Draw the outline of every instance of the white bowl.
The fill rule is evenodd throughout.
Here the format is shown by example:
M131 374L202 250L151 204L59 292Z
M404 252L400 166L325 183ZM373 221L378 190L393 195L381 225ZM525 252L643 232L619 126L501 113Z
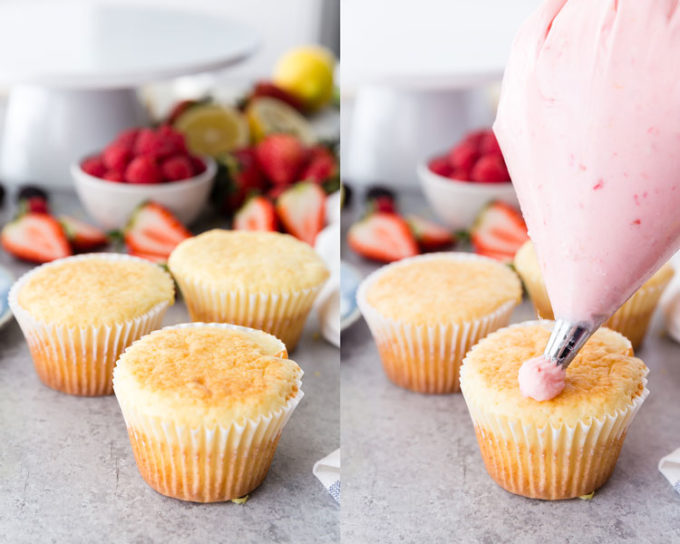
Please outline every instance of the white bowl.
M418 164L417 171L423 191L429 203L441 220L452 229L460 230L469 228L480 211L489 202L499 200L520 208L513 186L510 182L490 183L483 183L454 180L434 173L428 167L429 160Z
M210 194L217 168L215 161L208 157L201 157L206 167L203 173L186 180L154 184L133 184L104 180L85 173L80 166L82 160L72 164L70 169L75 182L76 191L82 204L90 216L105 229L110 230L124 227L133 211L140 203L151 200L169 209L186 226L196 219L204 207Z

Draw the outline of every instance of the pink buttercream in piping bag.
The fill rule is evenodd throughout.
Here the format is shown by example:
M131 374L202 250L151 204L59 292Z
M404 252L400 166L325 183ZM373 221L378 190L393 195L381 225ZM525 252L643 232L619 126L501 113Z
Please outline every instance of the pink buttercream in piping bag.
M680 246L680 8L678 0L549 0L530 17L516 37L504 77L500 103L494 128L510 172L530 234L536 248L549 297L558 322L581 323L590 334L622 305ZM530 391L539 363L520 372L521 390ZM550 398L547 387L536 395Z

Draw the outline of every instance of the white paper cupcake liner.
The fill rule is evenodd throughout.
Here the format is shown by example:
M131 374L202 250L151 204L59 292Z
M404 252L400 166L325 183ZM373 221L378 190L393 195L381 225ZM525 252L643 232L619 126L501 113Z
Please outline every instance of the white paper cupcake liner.
M161 302L144 314L120 323L79 327L71 327L55 323L44 322L36 319L19 304L18 298L20 290L30 278L40 270L65 262L89 259L93 257L115 261L122 260L134 260L150 265L148 261L127 255L110 253L96 253L69 257L39 266L25 274L14 284L9 294L9 304L27 341L38 376L45 385L65 393L83 396L96 396L113 394L112 375L116 360L125 348L137 339L160 326L170 301Z
M176 278L188 307L192 321L230 323L249 327L267 332L282 340L290 352L294 349L302 333L306 319L323 284L317 287L280 293L274 293L239 291L220 291L207 285L178 276Z
M374 272L363 281L357 293L357 303L376 342L384 370L390 380L402 387L417 392L435 394L459 392L459 368L464 356L471 347L488 334L508 324L516 302L508 301L488 315L461 323L442 323L435 325L417 325L383 316L368 303L366 297L371 285L388 270L416 260L441 259L443 255L454 260L491 260L474 254L452 253L432 253L395 262Z
M492 413L486 410L486 406L471 400L465 394L464 374L461 378L461 386L475 430L483 459L488 473L502 487L510 492L527 497L549 500L566 499L588 494L603 485L614 470L627 430L640 407L648 395L647 380L643 378L642 391L634 397L626 408L600 418L590 418L575 425L547 425L543 427L523 423L521 419ZM531 321L511 326L526 326L544 322Z
M116 390L116 395L127 426L132 447L140 474L149 485L161 494L182 500L197 502L211 502L226 501L244 496L260 485L268 471L283 428L303 396L300 379L298 383L298 392L279 410L261 417L240 422L226 422L222 425L204 425L193 428L178 424L173 419L146 415L136 408L134 398L128 398ZM192 323L163 328L168 329L211 326L248 330L252 329L227 324L207 323Z

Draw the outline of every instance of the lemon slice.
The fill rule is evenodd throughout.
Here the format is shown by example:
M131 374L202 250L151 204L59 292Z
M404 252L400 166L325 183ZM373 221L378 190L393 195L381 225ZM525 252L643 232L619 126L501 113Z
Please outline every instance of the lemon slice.
M306 146L315 143L316 137L311 124L296 110L280 100L268 97L260 97L251 101L246 110L246 116L248 120L253 140L257 143L267 135L273 133L286 133L296 135Z
M174 127L185 135L188 147L191 152L198 155L216 156L222 153L247 146L250 138L248 123L244 116L237 110L231 107L213 104L195 106L182 113L174 123Z
M302 101L309 110L316 110L324 106L331 100L333 93L333 75L335 60L333 54L327 49L317 46L303 46L291 50L279 59L274 71L273 78L274 83L296 96Z

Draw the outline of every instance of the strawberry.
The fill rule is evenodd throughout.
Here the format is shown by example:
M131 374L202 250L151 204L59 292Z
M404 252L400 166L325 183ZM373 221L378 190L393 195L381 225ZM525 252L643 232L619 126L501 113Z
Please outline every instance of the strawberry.
M71 251L67 238L61 225L56 219L47 214L27 212L11 222L5 225L0 234L0 240L6 251L21 259L37 263L43 263L71 255Z
M287 104L293 108L301 112L305 111L302 103L298 98L287 91L269 81L259 81L255 86L247 101L250 101L260 97L267 97L277 99Z
M271 134L258 144L255 150L258 163L262 171L274 184L287 186L297 180L305 159L304 147L298 138L289 134Z
M276 205L276 210L285 230L299 239L313 245L317 235L323 228L325 220L325 212L326 194L320 186L310 182L300 182L283 192L278 199Z
M132 157L132 153L130 149L115 142L105 148L102 154L102 161L107 170L125 170Z
M84 160L81 164L81 169L87 174L98 178L102 178L107 170L100 155L94 157L90 157Z
M377 212L390 213L394 214L397 213L395 203L393 199L387 196L378 196L371 201L370 204L371 210Z
M165 122L170 125L174 124L181 115L190 109L194 106L201 103L201 101L190 99L186 99L178 102L173 106L168 115Z
M48 204L46 200L38 196L36 196L20 201L20 209L24 211L39 214L49 214L49 208Z
M277 231L276 209L270 200L263 196L257 196L249 199L241 209L235 214L232 227L236 230L263 231Z
M108 244L108 237L103 231L96 227L83 222L69 216L60 216L58 219L73 249L77 251L88 251Z
M129 250L128 253L129 255L134 256L145 259L152 262L163 265L167 263L167 256L159 255L151 253L147 253L136 251Z
M504 202L496 201L486 206L479 214L470 231L471 241L476 253L488 256L506 262L511 262L516 252L528 239L527 228L521 215L515 208Z
M259 168L254 148L244 148L234 151L223 158L223 162L226 166L229 174L230 189L230 193L227 198L226 207L231 210L237 209L242 206L249 194L253 192L260 192L265 190L268 184Z
M406 219L420 247L424 250L429 251L439 249L450 245L454 243L455 239L454 235L447 229L431 221L415 215L407 215Z
M428 164L428 168L434 173L441 176L448 177L454 170L453 166L450 163L448 157L444 156L445 157L437 157L431 160Z
M506 182L510 181L510 177L502 155L496 154L482 156L476 163L470 173L470 180L485 183Z
M336 159L329 149L323 146L314 146L307 151L307 163L299 176L299 180L307 180L320 184L338 174L338 168Z
M107 170L101 178L107 180L117 182L125 182L125 176L124 171L114 170Z
M126 181L130 183L149 184L159 183L163 181L163 175L155 159L150 156L147 155L134 158L129 164L125 170L124 176Z
M193 177L193 167L190 159L185 155L174 155L164 160L161 166L162 175L165 180L172 181L186 180Z
M455 169L466 171L470 171L475 164L479 156L478 148L472 143L465 140L453 148L451 150L448 156L451 166Z
M383 262L391 262L419 254L417 243L406 221L398 215L379 212L371 214L362 220L354 224L349 230L347 239L350 247L359 254L367 258Z
M150 254L167 259L171 252L181 241L192 236L190 232L165 208L155 202L146 202L137 207L124 229L124 239L130 253Z

